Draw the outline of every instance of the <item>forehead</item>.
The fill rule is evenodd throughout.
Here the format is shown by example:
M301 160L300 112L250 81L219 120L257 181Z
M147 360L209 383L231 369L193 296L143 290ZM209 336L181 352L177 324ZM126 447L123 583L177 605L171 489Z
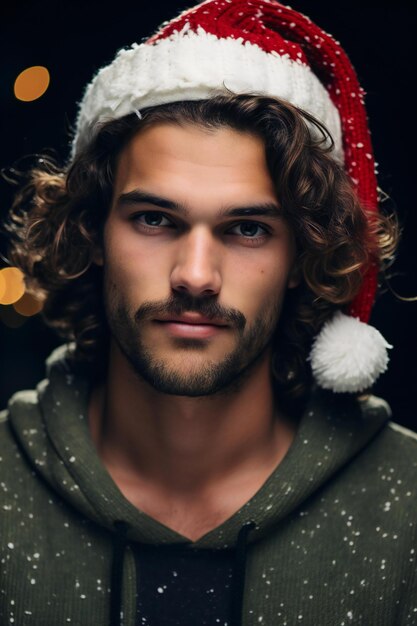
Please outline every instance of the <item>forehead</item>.
M159 123L139 131L122 150L118 160L115 179L115 196L134 190L138 187L182 203L190 208L197 207L241 202L246 203L253 200L258 202L276 200L275 190L267 167L264 144L258 136L226 127L213 130L207 130L191 124L181 126L168 123Z

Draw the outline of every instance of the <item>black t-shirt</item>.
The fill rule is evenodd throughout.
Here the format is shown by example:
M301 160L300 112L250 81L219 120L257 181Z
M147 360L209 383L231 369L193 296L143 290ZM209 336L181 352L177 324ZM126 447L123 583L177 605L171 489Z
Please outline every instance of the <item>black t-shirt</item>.
M234 550L221 550L195 549L183 546L156 546L140 545L135 548L135 556L137 575L137 611L136 626L230 626L232 570Z

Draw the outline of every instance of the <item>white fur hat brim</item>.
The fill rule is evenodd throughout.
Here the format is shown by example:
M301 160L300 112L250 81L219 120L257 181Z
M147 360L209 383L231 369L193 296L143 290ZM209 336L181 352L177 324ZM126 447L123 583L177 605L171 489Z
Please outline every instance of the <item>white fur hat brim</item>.
M232 38L220 38L206 32L201 27L194 31L185 29L153 44L135 44L129 49L121 50L111 64L101 69L87 87L79 108L72 153L72 157L90 141L100 123L118 118L146 107L184 100L194 100L205 99L220 92L246 93L278 97L288 101L313 115L329 130L335 144L334 157L343 163L341 127L339 114L327 91L310 68L299 60L293 60L287 55L263 51L258 45Z

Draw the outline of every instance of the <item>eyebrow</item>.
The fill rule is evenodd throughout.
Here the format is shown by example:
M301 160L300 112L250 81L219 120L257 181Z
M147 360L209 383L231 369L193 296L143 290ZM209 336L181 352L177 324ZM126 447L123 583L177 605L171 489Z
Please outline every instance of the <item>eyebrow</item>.
M159 208L170 210L183 216L187 216L190 212L185 206L178 202L138 189L120 194L114 206L120 209L126 206L130 206L136 204L149 204ZM218 217L245 217L256 216L269 217L275 219L282 219L282 212L280 206L276 203L272 202L260 203L260 204L231 207L225 207L219 211Z

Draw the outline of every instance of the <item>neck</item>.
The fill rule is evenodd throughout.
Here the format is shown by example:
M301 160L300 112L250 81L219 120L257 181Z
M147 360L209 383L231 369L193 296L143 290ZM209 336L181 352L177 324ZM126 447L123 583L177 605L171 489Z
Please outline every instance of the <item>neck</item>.
M272 471L285 455L293 439L295 427L288 418L280 414L275 405L270 377L270 354L266 353L252 369L245 379L245 383L227 393L201 397L174 396L158 392L134 372L124 356L117 347L113 346L110 353L107 384L93 391L90 404L90 421L92 436L102 460L113 476L117 475L120 480L136 477L143 483L154 485L162 492L184 496L201 493L237 474L241 477Z

